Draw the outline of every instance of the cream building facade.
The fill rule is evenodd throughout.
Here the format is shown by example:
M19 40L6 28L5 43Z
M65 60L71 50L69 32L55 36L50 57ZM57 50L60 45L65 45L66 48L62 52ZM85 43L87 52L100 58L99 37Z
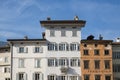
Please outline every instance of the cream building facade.
M10 69L11 65L11 59L10 48L7 44L7 46L4 46L0 47L0 80L10 80L10 76L11 78L10 73L11 69L10 71L11 67Z

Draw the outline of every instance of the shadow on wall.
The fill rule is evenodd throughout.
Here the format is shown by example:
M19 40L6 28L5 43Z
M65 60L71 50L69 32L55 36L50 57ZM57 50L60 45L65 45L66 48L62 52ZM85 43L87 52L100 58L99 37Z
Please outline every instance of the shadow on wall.
M69 67L68 73L71 74L76 74L74 75L78 74L74 69L70 68Z

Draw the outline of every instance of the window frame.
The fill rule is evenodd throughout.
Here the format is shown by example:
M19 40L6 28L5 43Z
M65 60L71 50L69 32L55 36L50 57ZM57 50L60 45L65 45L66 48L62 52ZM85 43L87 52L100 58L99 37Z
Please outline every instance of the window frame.
M110 50L106 49L105 48L104 53L105 56L110 55Z
M95 56L99 56L100 54L100 50L98 49L94 49L94 54Z
M59 66L68 66L69 64L69 60L66 58L60 58L59 61Z
M49 58L47 62L48 62L48 67L55 67L59 64L58 63L56 58Z
M89 55L89 50L88 49L84 49L83 51L83 55Z
M110 69L110 60L104 60L105 69Z
M28 53L28 47L24 46L20 46L19 48L18 46L18 53L20 54L24 53Z
M100 60L94 60L94 65L95 69L100 69Z
M33 80L43 80L43 76L41 72L34 72L33 75Z
M89 69L89 62L91 61L87 60L83 60L84 65L84 69Z
M101 80L101 75L98 75L98 74L94 76L95 80Z
M84 80L90 80L90 75L88 74L84 74Z

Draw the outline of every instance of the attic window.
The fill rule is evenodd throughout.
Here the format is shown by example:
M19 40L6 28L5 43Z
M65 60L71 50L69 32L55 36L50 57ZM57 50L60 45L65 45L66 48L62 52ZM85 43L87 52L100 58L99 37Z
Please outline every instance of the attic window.
M106 47L109 45L107 44L103 45Z
M97 44L93 45L96 47L99 45Z
M87 44L84 44L84 47L87 47Z

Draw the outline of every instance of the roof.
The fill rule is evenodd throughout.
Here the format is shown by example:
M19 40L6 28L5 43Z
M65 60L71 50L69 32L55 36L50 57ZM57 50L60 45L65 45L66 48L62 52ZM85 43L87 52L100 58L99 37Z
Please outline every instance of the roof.
M86 22L87 21L81 20L47 20L45 21L40 21L40 24L45 27L52 25L52 26L61 25L67 25L71 26L84 27Z
M90 43L88 44L93 43L104 44L111 43L114 41L112 40L98 40L96 39L92 40L88 40L84 39L86 40L81 40L81 43Z
M112 45L120 45L120 42L113 42Z
M43 42L47 40L45 39L7 39L7 41L12 42L26 42L35 41L39 41Z

